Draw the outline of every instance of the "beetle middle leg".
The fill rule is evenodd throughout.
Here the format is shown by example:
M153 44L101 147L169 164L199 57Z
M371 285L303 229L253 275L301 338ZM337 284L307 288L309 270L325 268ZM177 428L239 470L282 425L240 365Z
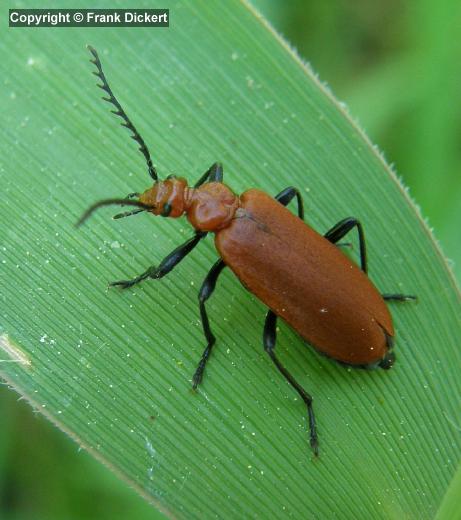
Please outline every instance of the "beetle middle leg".
M332 243L335 244L345 236L350 231L355 227L357 227L359 238L361 268L364 273L367 273L367 261L365 237L362 225L355 217L349 217L342 220L325 233L324 237Z
M211 330L208 317L205 306L205 303L214 291L218 277L226 265L223 260L220 259L212 266L203 283L199 293L199 303L200 313L204 334L207 341L207 345L203 353L193 377L193 387L195 390L202 380L204 371L206 364L216 340L216 339Z
M304 220L304 211L303 200L301 195L298 189L293 187L288 187L275 196L275 199L279 202L284 206L287 206L296 195L298 210L298 217L302 220Z
M312 403L313 399L294 378L281 363L275 354L276 338L276 327L277 315L271 310L269 310L266 316L263 335L263 342L264 348L278 369L286 379L296 390L307 406L309 420L310 436L310 444L314 452L315 456L318 456L318 440L314 413Z
M159 265L152 266L140 275L130 280L123 280L112 282L108 286L119 286L124 289L132 286L148 278L159 279L166 275L190 253L200 241L202 239L206 236L207 232L197 232L194 236L178 247L165 257Z

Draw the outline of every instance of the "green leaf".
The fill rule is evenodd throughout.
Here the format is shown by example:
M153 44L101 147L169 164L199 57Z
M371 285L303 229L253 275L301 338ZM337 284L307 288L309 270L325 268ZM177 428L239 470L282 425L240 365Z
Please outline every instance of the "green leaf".
M453 479L444 497L436 516L436 520L457 520L461 519L461 466L459 466Z
M438 509L460 460L460 294L434 239L401 184L344 109L288 47L245 3L163 2L171 11L170 29L10 29L1 40L3 87L0 92L4 130L0 144L2 297L0 367L2 377L40 411L171 518L304 517L432 518ZM292 330L282 324L277 346L281 359L314 398L322 455L315 461L309 449L304 406L264 355L261 340L264 306L245 291L229 272L224 274L208 306L217 344L199 392L191 392L191 377L205 345L198 314L197 291L216 255L211 236L165 280L145 283L126 292L107 290L107 281L134 276L159 260L192 233L185 220L152 219L148 214L113 222L106 208L79 230L73 226L88 205L101 198L122 196L150 185L142 156L100 98L85 45L90 43L98 50L112 88L148 144L162 177L173 172L194 181L215 161L223 161L226 181L237 193L254 186L273 194L292 184L304 194L307 221L321 233L346 216L353 215L365 223L371 278L382 292L416 293L418 304L392 304L398 361L392 371L350 371L314 353ZM125 7L117 0L111 7Z

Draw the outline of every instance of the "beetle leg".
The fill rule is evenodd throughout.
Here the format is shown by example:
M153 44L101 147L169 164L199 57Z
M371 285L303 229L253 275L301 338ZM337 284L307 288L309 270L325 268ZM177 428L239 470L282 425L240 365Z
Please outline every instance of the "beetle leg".
M193 387L195 390L201 382L203 377L203 373L208 359L210 355L216 339L211 330L208 317L205 306L205 303L214 291L218 277L226 265L223 260L220 259L214 264L204 280L199 293L199 305L200 313L204 334L207 341L207 345L203 353L193 377Z
M310 444L314 452L315 456L318 456L318 440L314 413L312 403L313 399L297 382L293 377L279 361L275 354L276 338L276 326L277 316L273 311L269 310L266 316L263 335L263 342L264 348L278 369L286 379L296 390L307 406L309 420L310 436Z
M214 163L202 176L196 183L193 188L197 188L206 182L222 182L223 178L223 168L221 163Z
M412 295L408 295L397 293L399 294L382 294L383 299L387 301L401 301L399 302L413 301L417 300L417 297Z
M275 199L286 207L295 195L297 199L298 211L298 217L302 220L304 220L304 209L302 197L299 190L293 187L288 187L275 196Z
M364 273L367 273L367 265L366 246L363 228L360 222L355 217L349 217L342 220L325 233L324 237L334 244L340 240L350 231L355 227L357 227L359 238L361 268Z
M206 236L207 232L197 232L194 236L178 247L163 259L161 263L157 266L152 266L139 276L130 280L123 280L112 282L108 286L119 286L124 289L132 286L148 278L159 279L166 275L190 253L199 242L203 238Z

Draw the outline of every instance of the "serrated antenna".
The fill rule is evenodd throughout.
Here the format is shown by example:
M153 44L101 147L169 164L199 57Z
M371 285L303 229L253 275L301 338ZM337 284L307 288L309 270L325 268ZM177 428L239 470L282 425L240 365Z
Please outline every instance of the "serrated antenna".
M140 152L144 155L147 165L149 174L154 181L158 180L157 172L152 162L149 151L144 141L114 95L106 79L97 51L91 46L87 44L87 47L94 59L89 60L97 67L97 72L92 72L101 80L102 84L97 84L97 86L106 92L109 97L103 97L101 98L115 106L116 110L111 110L112 113L122 118L124 122L120 124L127 128L131 133L130 137L138 143Z

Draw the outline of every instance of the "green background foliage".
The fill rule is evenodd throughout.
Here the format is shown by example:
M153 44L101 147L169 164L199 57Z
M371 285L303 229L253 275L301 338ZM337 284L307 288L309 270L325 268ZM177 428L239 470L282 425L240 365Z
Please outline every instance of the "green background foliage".
M379 518L434 517L459 460L459 299L438 252L397 185L355 129L266 28L241 4L229 1L217 10L205 2L171 3L171 29L5 29L0 41L2 78L1 209L1 330L32 358L32 369L2 362L1 372L51 419L80 438L78 442L118 470L136 489L178 516L244 515L265 517L339 514ZM372 277L383 290L418 291L419 305L394 306L400 361L390 374L346 371L306 349L293 332L281 326L280 351L285 362L315 395L322 453L320 461L310 461L302 406L261 352L262 307L227 272L209 308L219 342L201 391L195 396L190 390L190 379L203 345L196 301L197 288L216 255L209 240L167 280L122 294L105 290L105 282L138 273L191 234L183 222L155 221L140 216L115 224L104 211L78 232L71 226L91 201L144 188L148 184L141 158L99 98L85 46L89 42L99 49L110 83L149 144L161 174L176 172L195 180L214 160L224 161L226 181L238 192L255 185L273 194L291 183L303 189L310 224L322 231L350 213L366 221ZM405 179L459 275L461 208L459 87L456 2L356 2L275 2L254 2L324 78ZM0 394L4 419L0 435L0 512L4 519L153 518L159 514L95 460L4 387ZM126 7L98 2L90 7Z

